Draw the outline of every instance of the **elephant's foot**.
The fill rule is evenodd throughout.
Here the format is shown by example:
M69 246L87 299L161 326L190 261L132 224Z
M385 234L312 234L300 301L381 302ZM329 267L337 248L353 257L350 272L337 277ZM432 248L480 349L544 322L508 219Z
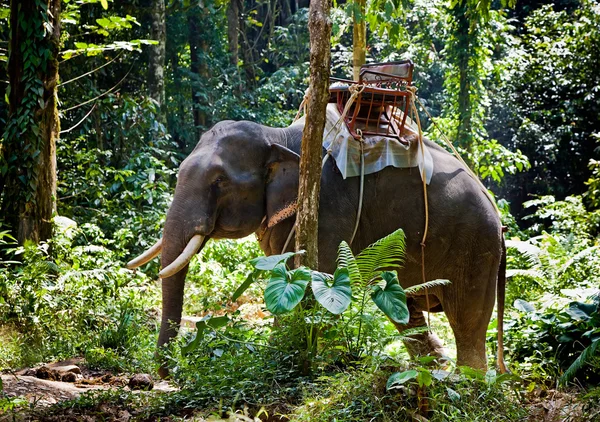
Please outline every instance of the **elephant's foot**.
M416 334L408 336L404 341L407 350L411 357L430 356L434 356L442 359L448 356L448 353L438 336L431 332L423 332L425 333Z

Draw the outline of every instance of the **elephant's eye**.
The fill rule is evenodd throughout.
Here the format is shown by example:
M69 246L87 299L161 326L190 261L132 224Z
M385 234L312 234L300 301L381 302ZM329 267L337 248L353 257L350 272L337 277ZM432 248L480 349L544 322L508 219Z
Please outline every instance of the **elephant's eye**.
M227 179L226 176L222 175L220 175L214 180L213 184L216 185L222 185L225 181L226 183Z

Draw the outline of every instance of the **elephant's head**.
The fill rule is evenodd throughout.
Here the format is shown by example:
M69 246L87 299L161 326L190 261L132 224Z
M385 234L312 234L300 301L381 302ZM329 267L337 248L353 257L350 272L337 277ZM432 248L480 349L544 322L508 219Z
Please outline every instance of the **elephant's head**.
M220 123L204 134L195 149L181 164L173 202L168 212L162 239L145 253L128 263L128 268L135 268L149 261L161 253L162 268L160 275L163 280L162 297L162 319L158 343L160 347L176 336L181 319L185 278L190 259L211 239L244 237L254 232L263 224L270 226L289 216L290 204L295 204L298 186L299 155L281 145L286 136L283 129L271 129L249 122L228 122Z

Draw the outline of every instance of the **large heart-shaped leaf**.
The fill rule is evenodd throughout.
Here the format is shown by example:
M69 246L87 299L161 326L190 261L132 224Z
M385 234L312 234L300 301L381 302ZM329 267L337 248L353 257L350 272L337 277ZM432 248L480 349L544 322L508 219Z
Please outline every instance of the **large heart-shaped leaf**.
M350 279L348 268L337 268L332 279L330 275L315 271L312 274L312 286L313 293L316 299L325 309L334 314L340 314L347 309L350 304L352 298L351 294Z
M311 278L310 272L305 266L288 272L284 263L280 263L272 270L270 279L265 290L265 302L268 309L274 315L282 314L290 311L301 301L304 296L305 290Z
M397 276L395 272L382 272L381 276L386 284L384 289L377 285L372 288L371 297L379 309L383 311L385 315L394 321L400 324L406 324L409 320L409 311L406 302L406 296L398 281Z
M302 254L306 251L302 251L304 250L296 252L287 252L283 254L276 255L264 256L252 259L250 262L256 269L261 270L271 271L279 264L283 262L285 263L289 258L297 254Z

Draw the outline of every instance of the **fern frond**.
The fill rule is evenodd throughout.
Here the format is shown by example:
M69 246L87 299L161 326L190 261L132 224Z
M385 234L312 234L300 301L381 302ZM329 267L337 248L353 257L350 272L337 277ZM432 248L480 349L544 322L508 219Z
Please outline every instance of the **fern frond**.
M432 288L434 287L447 285L451 283L451 281L446 279L436 279L423 283L404 289L404 291L407 296L412 295L422 290Z
M399 229L369 246L356 256L356 262L362 278L363 282L367 283L378 275L380 271L387 269L395 269L402 265L404 259L405 245L405 239L403 229Z
M524 269L510 269L506 271L506 277L509 278L517 276L525 277L537 282L540 281L544 281L548 279L543 272L536 270L532 269L528 270Z
M360 271L359 271L356 259L349 246L345 241L342 241L339 246L338 250L337 265L338 268L347 268L349 273L350 279L352 285L363 285L362 280Z
M600 345L600 340L596 340L589 346L584 349L581 354L571 365L560 378L560 382L563 386L574 378L578 370L582 368L586 363L589 359L595 355L597 350Z
M597 245L587 248L571 257L564 265L560 268L559 273L562 274L572 265L576 262L583 258L600 249L600 245Z
M409 337L410 336L418 334L421 334L428 331L430 329L426 326L422 326L420 327L416 327L404 330L404 331L397 336L393 336L398 340L407 341L416 341L417 339Z
M521 254L528 258L529 261L534 265L541 265L540 254L542 253L541 249L527 241L516 240L512 240L508 239L510 240L506 240L506 245L507 249L512 248L517 250Z

